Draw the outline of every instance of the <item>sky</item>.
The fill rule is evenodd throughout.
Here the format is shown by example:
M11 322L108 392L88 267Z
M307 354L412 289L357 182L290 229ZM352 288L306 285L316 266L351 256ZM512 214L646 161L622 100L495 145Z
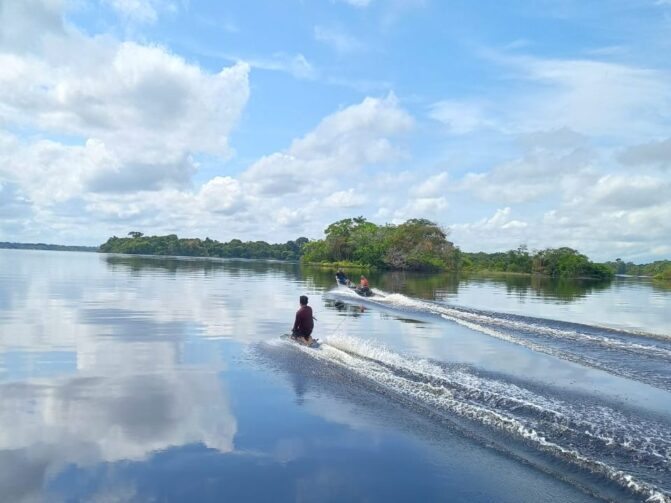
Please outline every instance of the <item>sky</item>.
M280 242L301 237L322 238L325 226L339 219L362 215L372 222L398 224L410 218L427 218L447 228L453 242L465 251L502 251L526 244L531 250L570 245L596 260L624 259L639 262L671 258L671 42L671 0L552 1L392 0L252 0L237 2L191 0L0 0L0 241L96 245L130 231L229 240L234 238Z

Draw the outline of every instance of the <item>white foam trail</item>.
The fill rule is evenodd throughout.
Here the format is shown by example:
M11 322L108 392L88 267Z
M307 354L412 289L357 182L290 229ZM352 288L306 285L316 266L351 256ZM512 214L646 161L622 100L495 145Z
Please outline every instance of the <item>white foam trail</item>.
M436 315L471 329L499 339L526 347L532 350L591 367L613 374L644 382L668 390L669 384L658 376L645 374L638 369L625 366L616 366L608 361L602 361L581 350L571 351L533 341L527 338L498 330L491 325L509 330L525 332L563 339L569 339L583 344L588 342L595 346L602 347L608 351L618 350L649 358L661 359L671 362L671 350L652 345L646 345L623 341L609 337L597 336L574 331L557 329L536 324L495 317L452 308L434 303L411 298L401 294L380 291L380 294L370 298L365 298L366 302L392 308L398 308ZM339 295L363 299L350 289L346 289L333 291Z
M318 350L299 347L306 355L342 366L382 387L389 393L432 411L445 411L509 433L534 445L541 450L606 477L649 501L671 503L671 498L652 484L639 480L625 470L611 466L590 456L588 446L560 445L563 438L591 439L598 441L626 461L640 457L653 458L657 466L668 472L671 461L671 432L656 424L644 421L634 421L607 407L576 406L563 401L542 396L516 385L478 376L459 369L448 369L426 360L406 358L376 344L346 336L331 336L326 339Z
M406 307L414 309L443 315L449 319L470 321L478 325L483 323L496 325L520 331L526 331L576 341L589 341L604 347L612 348L657 356L671 361L671 351L657 346L624 341L611 337L593 335L571 330L563 330L526 322L500 318L451 308L433 303L413 299L401 294L389 294L381 297L379 301L384 304L389 304L400 307Z

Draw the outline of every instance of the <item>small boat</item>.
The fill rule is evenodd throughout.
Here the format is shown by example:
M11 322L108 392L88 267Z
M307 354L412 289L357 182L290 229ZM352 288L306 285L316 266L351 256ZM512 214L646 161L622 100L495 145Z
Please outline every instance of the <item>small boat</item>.
M363 287L355 285L350 282L344 284L340 282L336 278L336 283L338 288L352 290L359 295L363 297L371 297L376 295L369 287Z

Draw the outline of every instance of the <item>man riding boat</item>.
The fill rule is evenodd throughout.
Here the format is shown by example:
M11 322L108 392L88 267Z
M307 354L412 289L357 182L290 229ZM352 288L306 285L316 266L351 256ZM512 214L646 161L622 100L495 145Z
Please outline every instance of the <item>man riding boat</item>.
M338 269L337 273L336 274L336 280L338 284L343 285L349 285L349 282L350 283L342 269Z
M361 275L360 277L360 281L359 286L355 289L358 294L367 297L374 295L369 286L369 282L365 276Z

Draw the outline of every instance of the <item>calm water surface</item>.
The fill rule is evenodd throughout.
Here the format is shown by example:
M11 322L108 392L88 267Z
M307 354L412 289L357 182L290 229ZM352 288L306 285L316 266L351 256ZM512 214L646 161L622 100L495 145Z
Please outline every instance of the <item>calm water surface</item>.
M399 274L372 275L377 296L365 300L345 289L333 289L332 272L274 262L182 260L75 253L0 250L0 492L3 501L526 501L671 501L671 290L646 280L618 279L611 283L562 282L523 278L460 278ZM300 347L280 336L289 330L299 295L308 294L317 319L315 335L323 342L318 350Z

